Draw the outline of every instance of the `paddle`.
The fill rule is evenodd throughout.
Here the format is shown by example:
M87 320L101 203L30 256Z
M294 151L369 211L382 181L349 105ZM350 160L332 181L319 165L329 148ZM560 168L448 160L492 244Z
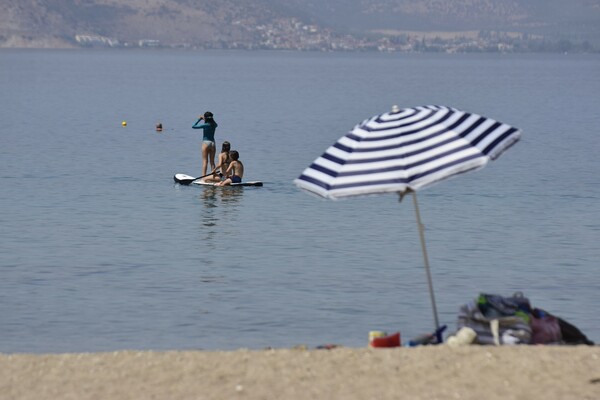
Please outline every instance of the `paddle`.
M197 180L203 178L217 173L216 171L196 178L184 179L177 180L179 181L177 182L183 185L188 185Z

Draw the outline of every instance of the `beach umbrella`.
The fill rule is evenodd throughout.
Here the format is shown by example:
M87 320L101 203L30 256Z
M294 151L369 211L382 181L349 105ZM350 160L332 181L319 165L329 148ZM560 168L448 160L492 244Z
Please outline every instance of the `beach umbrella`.
M338 199L355 196L389 193L398 193L401 201L406 193L412 193L436 330L440 328L421 218L416 195L416 191L459 174L484 167L490 160L494 160L519 139L521 134L519 129L486 117L449 107L431 105L401 109L394 105L391 112L380 114L361 122L329 148L307 168L302 173L294 182L299 188L328 199Z

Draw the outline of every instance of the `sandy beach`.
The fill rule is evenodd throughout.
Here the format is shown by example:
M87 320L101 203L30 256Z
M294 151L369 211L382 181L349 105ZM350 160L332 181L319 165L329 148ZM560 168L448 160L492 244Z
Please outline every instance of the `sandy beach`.
M600 346L474 346L459 348L443 346L425 346L412 348L374 349L366 348L336 348L331 350L291 349L219 351L122 351L102 353L60 354L0 354L0 399L78 399L170 399L400 399L600 399Z

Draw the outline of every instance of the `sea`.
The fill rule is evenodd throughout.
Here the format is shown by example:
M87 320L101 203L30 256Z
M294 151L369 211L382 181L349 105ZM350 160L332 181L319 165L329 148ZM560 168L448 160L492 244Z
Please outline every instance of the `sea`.
M336 53L271 51L104 50L4 50L0 50L0 353L53 353L134 350L218 350L313 347L330 344L348 347L367 347L369 331L401 332L402 342L436 329L412 198L392 194L332 201L311 196L295 187L292 181L333 143L366 118L389 111L394 106L445 105L493 118L522 129L522 139L488 166L422 190L417 194L440 323L448 326L447 335L455 331L459 307L484 293L508 296L520 291L535 306L567 320L595 342L600 342L600 54L436 54ZM191 126L205 110L215 113L217 148L227 139L245 164L245 179L264 181L264 187L218 188L176 185L173 174L201 175L200 133ZM154 131L160 121L164 131Z

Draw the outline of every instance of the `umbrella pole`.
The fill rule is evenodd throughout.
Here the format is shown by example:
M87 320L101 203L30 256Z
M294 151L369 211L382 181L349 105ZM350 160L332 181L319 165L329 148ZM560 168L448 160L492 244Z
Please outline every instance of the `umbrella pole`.
M424 227L421 221L419 209L417 199L416 192L412 190L413 197L413 201L415 209L417 222L421 243L426 273L429 287L430 300L431 300L435 324L436 332L440 329L437 310L432 281L426 247L424 233Z

